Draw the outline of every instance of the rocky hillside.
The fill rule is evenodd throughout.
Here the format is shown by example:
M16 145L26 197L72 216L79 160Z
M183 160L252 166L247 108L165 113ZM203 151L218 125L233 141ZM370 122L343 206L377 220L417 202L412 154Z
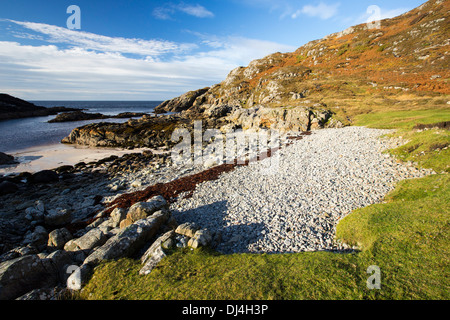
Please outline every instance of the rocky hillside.
M74 111L78 109L61 107L45 108L46 107L37 106L32 103L26 101L6 94L0 94L0 120L4 120L20 118L28 117L41 116L54 115L60 112L67 111Z
M381 21L380 28L369 29L367 24L358 25L309 43L290 53L275 53L264 58L253 61L246 67L239 67L231 71L224 81L209 88L187 93L190 99L177 98L165 102L156 109L160 111L187 110L198 112L209 109L213 106L226 105L239 108L266 107L303 107L308 110L331 111L336 114L337 118L346 124L351 120L353 106L358 103L374 103L374 98L408 95L412 97L435 96L450 94L448 82L450 73L449 64L450 25L448 21L450 9L450 0L431 0L415 9L395 18Z
M392 110L410 110L416 108L441 108L446 106L450 90L448 82L450 74L449 65L450 23L449 25L450 0L431 0L415 9L395 18L382 20L379 28L369 28L367 24L358 25L309 43L290 53L276 53L252 62L246 67L239 67L231 71L224 81L211 87L188 92L178 97L164 102L155 109L155 113L178 112L178 120L165 116L155 118L145 117L137 121L122 125L98 124L95 128L88 126L75 129L64 142L98 146L153 147L158 145L152 137L161 134L154 130L164 129L165 136L169 136L172 130L179 124L186 126L186 120L203 119L207 128L218 128L224 131L237 128L250 129L270 128L282 131L312 130L327 127L340 127L351 124L355 116L373 111Z

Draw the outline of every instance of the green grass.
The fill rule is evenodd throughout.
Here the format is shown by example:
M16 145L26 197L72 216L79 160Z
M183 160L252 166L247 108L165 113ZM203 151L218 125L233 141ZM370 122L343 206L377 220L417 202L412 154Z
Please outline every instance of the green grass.
M409 142L404 145L389 152L403 162L410 161L418 163L421 167L434 169L437 173L446 172L450 172L450 131L443 129L412 130L418 124L431 124L446 121L450 121L450 108L446 109L403 111L372 113L361 115L357 117L357 124L374 128L399 129L391 136L397 136Z
M444 121L450 121L450 108L441 108L437 109L428 109L405 111L386 111L362 114L355 117L355 125L365 126L373 128L390 129L412 130L416 124L427 124L436 123Z
M450 270L448 260L450 246L449 233L450 178L445 164L449 162L448 151L442 152L426 149L431 145L448 140L448 134L441 129L439 135L433 130L418 132L412 129L416 123L430 123L448 120L448 112L444 110L388 112L363 116L357 121L358 125L399 129L398 135L406 136L414 144L421 144L418 148L403 147L390 151L401 158L416 160L422 166L427 166L441 173L418 179L401 181L396 189L385 197L384 202L356 210L339 222L337 228L337 238L347 243L358 246L360 250L353 253L309 252L305 253L272 255L264 254L245 254L223 255L204 249L175 251L161 262L151 274L142 277L138 273L141 266L138 260L128 259L105 262L97 267L91 280L76 298L89 299L293 299L450 299ZM381 290L370 290L366 287L367 267L377 265L381 270ZM414 156L419 150L427 150L424 158Z

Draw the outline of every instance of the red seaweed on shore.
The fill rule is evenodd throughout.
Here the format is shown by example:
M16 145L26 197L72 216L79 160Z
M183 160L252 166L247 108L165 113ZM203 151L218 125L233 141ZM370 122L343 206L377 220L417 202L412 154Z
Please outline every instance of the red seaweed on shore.
M106 209L102 211L101 217L98 216L83 222L72 224L67 227L69 231L74 232L85 227L100 218L107 216L116 208L127 208L138 202L144 202L153 197L158 195L162 196L170 203L174 202L181 193L189 192L184 198L191 197L197 185L203 182L217 180L222 173L231 172L236 166L246 166L250 163L256 160L262 160L270 157L280 149L279 147L270 149L260 154L255 158L241 162L236 159L231 163L227 163L216 166L195 174L179 178L175 180L165 183L160 183L150 186L143 190L121 195L109 204ZM310 135L312 132L302 132L300 136L288 137L291 140L301 140L303 135ZM291 144L290 142L287 146Z

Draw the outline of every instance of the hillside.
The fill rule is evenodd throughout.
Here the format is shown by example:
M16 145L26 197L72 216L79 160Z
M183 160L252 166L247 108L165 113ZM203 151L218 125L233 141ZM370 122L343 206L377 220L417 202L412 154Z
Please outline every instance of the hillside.
M41 116L54 115L60 112L67 111L75 111L79 109L60 107L56 107L48 108L40 106L37 106L34 104L10 95L6 94L0 94L0 121L5 120L21 118Z
M355 115L372 111L382 105L391 109L398 109L420 107L442 107L447 101L441 98L450 93L448 82L450 73L449 64L450 25L448 21L450 9L450 0L431 0L415 9L395 18L382 20L379 29L368 29L367 24L361 24L318 40L312 41L290 53L275 53L264 58L253 61L246 67L239 67L231 71L225 80L206 90L192 91L180 97L165 102L156 109L160 112L178 110L201 113L213 106L224 105L241 108L249 108L257 106L274 107L305 107L311 110L326 109L334 113L334 117L346 125L351 123Z
M155 113L178 112L173 116L144 117L138 121L120 125L103 124L78 128L62 141L68 143L96 146L123 147L157 147L153 140L146 137L160 135L162 131L169 137L175 127L192 127L188 123L201 118L207 128L218 128L222 130L271 128L281 131L306 131L324 128L337 128L353 124L358 116L376 112L448 109L449 79L449 23L450 0L431 0L419 7L398 17L382 20L379 29L368 29L367 24L358 25L309 43L290 53L275 53L264 58L252 61L247 67L239 67L231 71L224 81L211 87L191 91L173 99L165 101L155 109Z

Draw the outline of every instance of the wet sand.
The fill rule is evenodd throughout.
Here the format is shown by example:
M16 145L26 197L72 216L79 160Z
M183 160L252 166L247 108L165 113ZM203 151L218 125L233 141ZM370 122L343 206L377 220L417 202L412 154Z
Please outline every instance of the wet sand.
M80 162L86 162L97 161L112 155L121 156L128 153L139 153L147 149L135 149L131 150L116 148L97 148L60 144L51 144L53 145L42 146L30 148L11 153L20 163L19 164L4 166L0 166L0 174L4 175L13 173L28 172L33 173L41 170L54 169L60 166L67 165L74 165Z

